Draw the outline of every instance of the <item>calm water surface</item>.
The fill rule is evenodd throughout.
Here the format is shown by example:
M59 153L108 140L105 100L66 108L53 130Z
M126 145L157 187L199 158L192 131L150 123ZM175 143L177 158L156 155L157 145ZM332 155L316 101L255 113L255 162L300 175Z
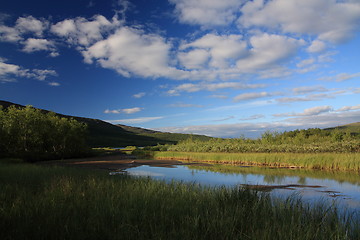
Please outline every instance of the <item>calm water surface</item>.
M239 186L243 184L254 185L263 185L281 187L288 185L294 185L287 188L275 188L269 193L275 197L285 198L292 195L300 196L304 201L311 203L316 202L320 200L328 204L337 204L338 208L354 211L360 210L360 178L359 174L346 172L331 172L300 170L278 169L262 168L254 167L246 168L238 166L234 167L232 166L216 165L212 167L176 166L172 168L143 166L127 169L126 171L128 175L145 177L149 177L160 180L170 181L175 180L185 182L195 183L208 186Z

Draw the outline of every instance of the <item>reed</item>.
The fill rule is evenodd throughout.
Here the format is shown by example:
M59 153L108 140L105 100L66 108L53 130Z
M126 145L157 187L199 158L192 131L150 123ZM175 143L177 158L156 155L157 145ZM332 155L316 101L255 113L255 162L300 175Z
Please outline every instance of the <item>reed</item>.
M0 163L0 183L2 190L0 194L0 239L7 239L358 239L360 235L359 225L351 217L339 216L335 208L328 209L320 205L312 209L294 197L283 201L270 199L269 195L256 193L247 189L231 188L212 188L174 182L168 184L146 178L133 178L125 176L109 176L106 172L56 167L49 167L26 164L18 164Z
M269 166L272 167L295 167L309 169L334 170L349 171L360 171L360 153L282 153L214 153L192 152L181 152L167 151L165 152L153 152L153 157L156 159L171 159L195 161L224 164L243 165Z

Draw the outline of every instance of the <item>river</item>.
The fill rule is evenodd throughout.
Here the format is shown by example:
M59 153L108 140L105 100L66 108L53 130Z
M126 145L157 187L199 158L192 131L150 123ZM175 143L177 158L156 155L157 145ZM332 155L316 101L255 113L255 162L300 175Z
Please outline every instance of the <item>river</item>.
M335 205L340 209L354 213L360 211L360 177L358 173L348 172L337 172L289 169L251 167L231 166L227 165L199 166L187 166L155 167L145 165L127 169L124 173L132 176L149 177L159 180L170 181L178 181L216 187L222 186L231 187L245 186L256 189L260 191L268 191L273 197L280 198L286 198L290 196L300 197L303 201L311 204L320 202L331 205ZM112 172L111 175L117 174Z

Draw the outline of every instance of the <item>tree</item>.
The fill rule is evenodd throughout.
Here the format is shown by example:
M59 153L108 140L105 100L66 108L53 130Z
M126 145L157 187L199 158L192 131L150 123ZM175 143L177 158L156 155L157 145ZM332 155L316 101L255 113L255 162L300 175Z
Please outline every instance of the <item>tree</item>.
M20 157L29 161L79 156L83 154L87 151L87 147L85 143L86 131L86 124L77 121L73 119L63 118L56 116L56 114L51 112L46 114L30 106L21 109L11 106L6 110L0 109L0 154L4 156Z

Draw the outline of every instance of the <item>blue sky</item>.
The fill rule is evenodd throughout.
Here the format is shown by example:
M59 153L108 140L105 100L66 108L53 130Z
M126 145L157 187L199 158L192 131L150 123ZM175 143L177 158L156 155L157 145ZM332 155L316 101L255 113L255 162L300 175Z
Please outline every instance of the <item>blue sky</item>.
M221 0L82 0L74 1L66 0L50 2L38 0L30 1L11 0L1 4L0 13L0 99L71 115L101 119L109 122L173 132L202 134L220 137L256 137L266 130L282 131L314 127L324 128L360 121L360 0L313 0L309 1L287 0Z

